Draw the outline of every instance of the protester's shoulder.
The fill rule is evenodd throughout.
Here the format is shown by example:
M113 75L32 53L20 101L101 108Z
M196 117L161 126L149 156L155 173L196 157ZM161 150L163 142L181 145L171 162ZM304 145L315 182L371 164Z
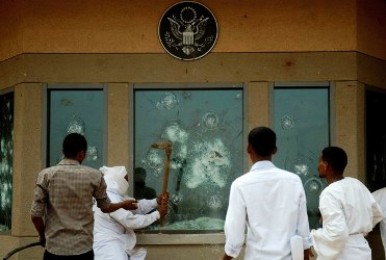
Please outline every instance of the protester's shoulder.
M233 180L232 185L235 186L241 186L245 184L250 182L251 175L248 171L247 173L244 173Z
M270 172L266 172L258 176L265 177L271 176L273 175L277 178L281 178L288 179L296 181L301 181L300 177L295 173L279 168L275 167L274 167L270 169ZM235 182L242 182L251 178L253 178L253 172L247 172L235 179Z
M87 165L80 164L79 167L85 170L87 170L91 172L101 172L101 171L97 169Z
M360 181L357 180L353 178L347 177L342 180L334 182L330 184L322 190L321 196L330 196L338 198L343 197L344 197L347 190L347 187L357 187L357 185L361 185Z
M81 165L79 166L81 170L81 171L87 173L85 174L95 175L99 177L102 176L102 172L99 170L89 166L85 165Z
M300 178L297 174L284 169L278 168L276 168L276 170L278 173L281 179L290 180L288 181L300 182L301 184L301 180Z
M49 173L47 172L52 172L55 168L57 166L52 166L45 168L41 169L39 173L37 174L42 175Z
M348 183L345 185L351 185L349 186L356 185L363 189L368 190L368 189L364 183L358 179L351 177L346 177L344 178L342 183Z
M372 192L373 195L376 196L381 197L386 196L386 187L382 188L381 188Z
M53 165L55 166L50 166L42 169L38 174L40 176L46 176L55 172L59 169L59 166L57 165Z
M89 166L85 165L81 165L82 168L86 171L90 173L95 174L102 175L102 172L99 170Z

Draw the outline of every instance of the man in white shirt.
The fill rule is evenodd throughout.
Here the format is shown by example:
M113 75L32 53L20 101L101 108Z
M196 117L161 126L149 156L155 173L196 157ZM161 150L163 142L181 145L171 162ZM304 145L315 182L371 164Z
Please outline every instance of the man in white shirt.
M257 127L248 134L248 146L247 151L253 164L250 172L239 177L232 183L230 192L229 203L224 229L226 238L224 260L235 258L240 254L245 240L245 231L247 227L247 236L245 260L260 259L278 259L282 260L301 259L309 259L310 242L309 237L309 225L307 213L305 192L300 178L296 174L277 168L272 162L273 155L277 152L276 141L276 134L268 127ZM297 252L291 251L291 242L294 238L298 238Z
M138 201L138 209L132 212L123 210L118 210L109 214L104 213L98 208L94 206L94 216L95 220L94 229L94 243L93 247L95 256L94 260L142 260L146 259L146 248L136 248L136 237L134 230L146 227L158 220L167 213L168 194L162 194L156 198L151 200L143 199ZM123 200L127 197L126 195L129 185L127 179L127 172L125 166L120 166L110 167L104 166L100 168L107 186L107 193L111 201L118 202ZM151 211L156 208L158 210Z
M376 201L380 206L382 210L384 217L380 223L380 232L383 245L385 253L385 260L386 258L386 187L384 187L373 192L372 194Z
M371 250L365 237L383 217L380 207L376 202L370 192L363 183L356 179L343 176L344 170L347 164L347 155L343 149L338 147L327 147L322 150L318 166L319 176L326 179L329 185L322 191L319 201L319 208L322 218L322 228L310 231L314 249L317 254L317 260L331 259L336 260L371 260Z

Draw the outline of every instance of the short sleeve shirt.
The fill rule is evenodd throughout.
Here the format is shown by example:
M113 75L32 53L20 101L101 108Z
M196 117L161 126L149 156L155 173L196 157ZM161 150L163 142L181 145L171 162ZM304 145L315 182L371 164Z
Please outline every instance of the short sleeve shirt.
M36 216L43 217L45 221L46 248L48 252L58 255L77 255L85 253L92 249L93 237L93 227L94 221L92 207L94 198L101 209L109 206L110 202L106 192L106 186L101 172L93 168L81 165L75 160L64 159L58 165L44 169L38 174L31 209L31 215Z

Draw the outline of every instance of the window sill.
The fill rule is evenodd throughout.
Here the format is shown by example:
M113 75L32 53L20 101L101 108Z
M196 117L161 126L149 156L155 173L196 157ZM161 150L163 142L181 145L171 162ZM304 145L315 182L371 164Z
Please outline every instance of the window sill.
M146 245L188 245L201 244L199 245L206 244L224 244L225 240L225 236L224 233L200 234L169 234L165 233L147 234L140 233L142 234L136 234L137 238L137 244Z

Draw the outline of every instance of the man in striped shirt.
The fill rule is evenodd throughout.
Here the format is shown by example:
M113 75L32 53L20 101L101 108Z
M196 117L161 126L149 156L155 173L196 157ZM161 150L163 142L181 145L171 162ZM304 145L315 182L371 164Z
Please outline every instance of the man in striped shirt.
M106 192L106 184L100 171L81 164L86 156L87 148L87 143L86 139L83 135L76 133L71 133L66 136L63 142L62 152L65 158L60 161L58 165L46 168L39 173L34 190L34 195L31 208L31 218L34 225L39 234L42 245L46 247L44 254L44 260L59 259L75 259L90 260L94 258L94 254L92 249L93 241L93 227L94 221L92 208L93 204L93 197L96 201L97 205L102 211L107 213L112 212L121 208L128 210L136 209L137 205L135 200L126 200L119 203L111 203Z

